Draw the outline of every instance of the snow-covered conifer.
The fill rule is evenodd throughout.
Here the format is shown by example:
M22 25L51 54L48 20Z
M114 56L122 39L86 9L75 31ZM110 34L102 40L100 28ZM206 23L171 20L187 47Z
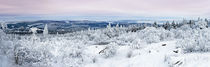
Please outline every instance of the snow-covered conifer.
M46 23L43 31L43 33L44 35L48 35L48 27Z
M157 28L158 26L157 22L154 22L153 25L153 27Z
M201 29L207 28L208 24L207 26L207 22L201 20L197 22L197 27L199 27Z
M38 28L34 27L30 28L30 30L33 34L34 36L37 32Z
M4 22L0 22L1 23L1 27L3 30L7 29L7 24Z
M111 22L109 22L108 26L107 24L107 29L110 29L111 27Z
M116 25L116 28L120 27L119 26L118 22Z

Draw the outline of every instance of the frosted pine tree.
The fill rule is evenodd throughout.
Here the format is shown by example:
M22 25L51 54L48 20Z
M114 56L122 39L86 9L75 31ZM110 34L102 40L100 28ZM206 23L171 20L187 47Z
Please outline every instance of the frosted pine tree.
M32 27L34 28L30 28L30 29L34 36L35 36L35 35L37 32L38 28Z
M120 25L120 28L123 28L123 25Z
M46 35L48 34L48 28L47 24L46 24L43 31L43 34Z
M107 26L108 31L112 32L112 29L110 21L109 24Z
M3 21L1 24L1 26L3 30L7 28L7 23L6 25Z
M59 35L58 31L56 34L57 35Z
M116 25L117 29L119 26L118 22Z
M88 32L92 31L91 30L90 26L88 29Z
M110 29L111 27L111 23L109 22L108 26L107 24L107 29Z
M119 31L119 24L117 23L115 27L115 30L118 31Z
M197 22L197 25L200 29L207 28L207 22L201 20Z
M153 25L153 27L157 28L158 27L157 22L154 22Z

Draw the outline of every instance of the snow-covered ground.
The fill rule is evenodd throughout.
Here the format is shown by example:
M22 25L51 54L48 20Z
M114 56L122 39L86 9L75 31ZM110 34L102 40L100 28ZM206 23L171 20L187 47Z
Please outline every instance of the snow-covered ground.
M165 28L159 27L147 27L141 30L138 30L134 27L121 27L117 26L112 28L111 25L108 25L107 28L103 29L80 31L72 33L64 34L58 34L48 35L47 29L47 25L45 28L44 34L36 34L36 28L30 28L33 33L32 35L24 35L6 34L0 29L0 67L208 67L210 58L209 48L210 40L210 28L206 27L206 23L202 21L202 22L198 21L197 24L189 25L186 24L180 27L176 27L169 29L170 25ZM135 31L129 31L131 30L137 30Z
M185 54L181 52L181 50L176 48L176 41L166 41L162 42L150 44L141 49L134 49L129 46L121 46L117 47L116 52L116 53L113 57L109 58L104 58L100 52L102 50L107 47L103 45L94 45L86 47L86 51L85 49L84 52L90 55L91 55L92 59L94 56L94 63L88 63L82 66L87 67L172 67L208 67L210 62L210 53L195 53ZM5 55L0 55L0 61L1 59L0 67L15 67L19 65L13 65L14 61L11 61L12 59ZM55 63L56 64L52 66L54 67L66 67L66 66L61 64ZM178 51L178 53L174 52L177 51Z
M86 65L88 66L86 67L140 67L168 67L168 65L166 61L165 60L165 56L174 54L176 54L172 51L175 50L175 41L167 41L163 42L150 44L147 46L141 49L133 49L129 46L121 46L118 48L115 56L111 58L105 59L100 59L98 60L99 62L94 63ZM94 45L94 47L93 46L87 47L91 50L95 50L92 52L96 55L97 55L99 51L93 49L97 49L102 50L99 48L95 48L95 47L99 45ZM165 46L161 46L164 44L166 44Z
M150 44L147 46L141 49L132 49L128 46L123 46L118 48L116 56L113 57L108 59L103 59L101 58L97 60L98 62L86 65L85 67L172 67L207 67L210 65L208 64L210 61L210 53L195 53L185 54L178 48L176 48L176 41L165 41L163 42L162 42ZM101 48L95 48L99 45L94 45L87 48L94 54L97 55ZM165 44L167 45L164 45ZM129 56L130 55L132 56Z

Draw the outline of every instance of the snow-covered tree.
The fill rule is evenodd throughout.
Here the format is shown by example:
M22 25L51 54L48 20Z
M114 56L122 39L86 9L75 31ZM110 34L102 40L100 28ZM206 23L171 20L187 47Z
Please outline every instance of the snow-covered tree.
M196 27L199 27L201 29L207 28L208 24L207 26L207 22L201 20L199 21L198 21L196 25L198 26Z
M107 24L107 29L110 29L111 27L111 22L109 22L108 26Z
M153 27L157 28L158 26L157 22L154 22L153 25Z
M171 24L172 28L176 29L177 27L175 23L175 21L171 21L173 22Z
M99 55L100 53L103 57L108 58L115 56L117 47L117 44L115 43L111 43L107 45L104 49L99 52Z
M169 21L167 21L165 25L164 24L164 28L167 30L170 30L171 28Z
M90 26L88 29L88 32L92 31L91 30Z
M1 27L3 30L7 29L7 24L4 22L0 22L1 23Z
M119 23L117 23L116 26L117 29L119 27Z
M37 32L38 28L34 27L32 28L30 28L30 30L34 36L35 36L35 35Z
M48 35L48 28L47 23L44 28L43 33L44 35Z

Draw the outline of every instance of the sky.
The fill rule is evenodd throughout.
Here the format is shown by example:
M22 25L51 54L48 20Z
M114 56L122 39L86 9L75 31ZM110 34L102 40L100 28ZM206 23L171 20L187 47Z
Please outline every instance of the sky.
M210 16L210 0L0 0L0 15L56 15L75 16Z

